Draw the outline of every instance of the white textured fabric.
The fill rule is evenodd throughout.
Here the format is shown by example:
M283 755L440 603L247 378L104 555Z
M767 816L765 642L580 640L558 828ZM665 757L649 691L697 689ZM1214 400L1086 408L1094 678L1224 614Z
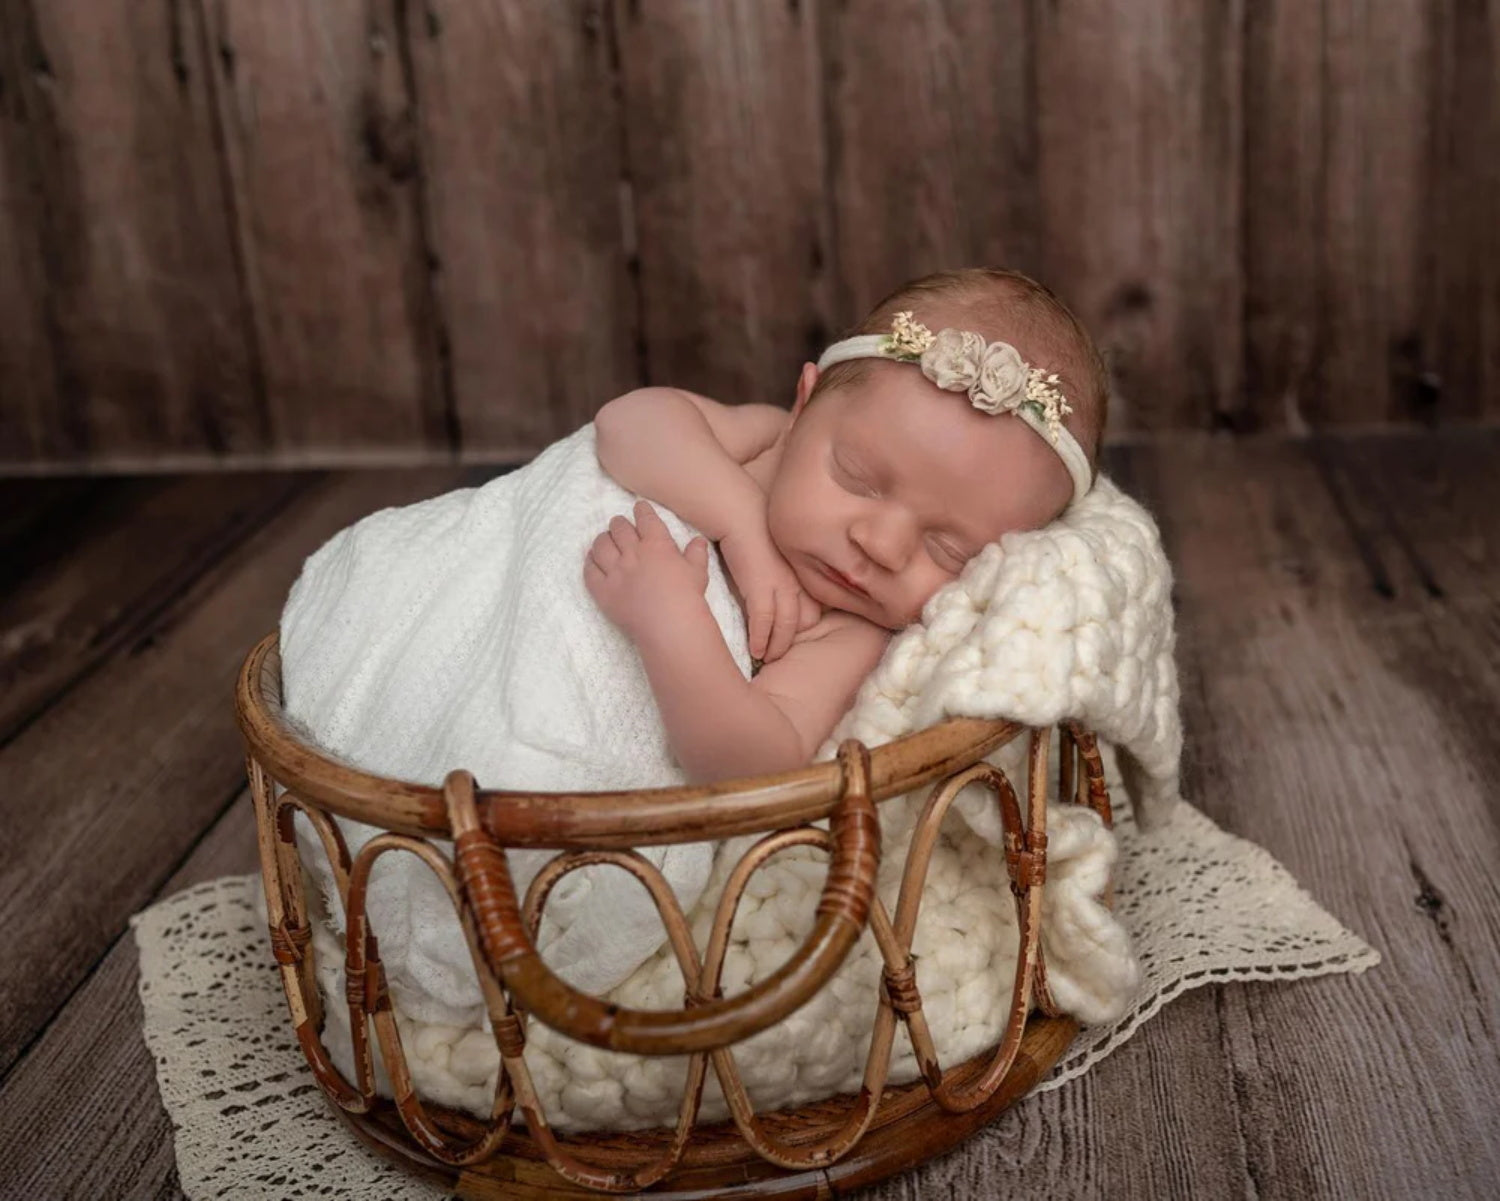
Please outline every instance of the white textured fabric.
M243 876L208 882L158 903L131 921L140 951L140 989L145 1038L155 1060L160 1091L173 1126L179 1176L184 1193L195 1201L220 1198L254 1201L292 1197L426 1199L447 1195L364 1150L329 1111L297 1046L266 937L259 877ZM1141 832L1124 805L1116 815L1120 854L1115 894L1116 910L1141 958L1143 977L1126 1014L1115 1023L1085 1029L1039 1090L1051 1089L1085 1072L1121 1045L1168 1001L1193 988L1213 983L1290 980L1339 972L1361 972L1379 961L1376 953L1315 903L1263 849L1223 831L1186 804L1159 830ZM943 1194L973 1156L986 1154L987 1135L981 1133L965 1148L919 1171L924 1191ZM939 1041L943 1061L952 1062L953 1049Z
M581 567L591 543L614 515L630 515L635 499L598 467L592 423L548 448L530 464L484 485L373 513L337 534L308 558L286 601L280 624L284 708L291 722L334 756L386 777L437 785L455 767L470 770L483 787L548 791L631 789L683 784L634 644L601 613L584 586ZM412 855L386 854L373 872L368 909L397 1004L423 1020L463 1024L478 1020L483 1001L469 969L468 949L443 889ZM593 867L570 875L553 891L538 941L556 970L577 987L597 993L620 982L665 940L651 899L622 873ZM712 866L709 846L696 844L646 850L687 908L697 899ZM751 667L743 618L721 565L710 555L707 600L742 674ZM512 851L509 856L518 889L523 890L551 853ZM353 853L378 831L373 826L341 821ZM683 547L697 531L661 508L674 539ZM298 818L304 854L317 843L309 825ZM319 883L332 895L333 876L325 870Z

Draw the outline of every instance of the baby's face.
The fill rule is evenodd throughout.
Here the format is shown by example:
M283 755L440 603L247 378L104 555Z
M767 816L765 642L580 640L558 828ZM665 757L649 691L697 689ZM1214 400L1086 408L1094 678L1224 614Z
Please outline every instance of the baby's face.
M811 368L805 370L796 409L766 501L771 537L805 589L824 605L852 612L895 631L917 620L927 599L957 576L969 559L1006 532L1041 527L1060 514L1072 493L1070 476L1056 453L1025 422L1010 416L991 416L973 408L965 394L940 390L910 365L877 364L866 382L827 393L806 407Z

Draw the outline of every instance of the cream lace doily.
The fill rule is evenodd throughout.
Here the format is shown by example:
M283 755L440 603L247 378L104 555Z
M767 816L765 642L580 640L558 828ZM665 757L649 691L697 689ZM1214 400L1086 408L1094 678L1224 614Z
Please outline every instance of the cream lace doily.
M156 1061L159 1087L174 1128L180 1183L189 1198L428 1198L448 1195L366 1151L331 1113L297 1046L257 902L258 875L213 880L168 898L131 919L141 956L140 988L146 1041ZM1320 907L1265 850L1225 832L1195 809L1180 803L1168 825L1147 833L1137 829L1126 808L1116 814L1121 850L1115 905L1137 948L1143 971L1141 992L1126 1016L1114 1025L1085 1029L1038 1091L1055 1088L1092 1068L1170 1000L1188 989L1215 982L1295 979L1339 972L1361 972L1379 962L1379 954Z

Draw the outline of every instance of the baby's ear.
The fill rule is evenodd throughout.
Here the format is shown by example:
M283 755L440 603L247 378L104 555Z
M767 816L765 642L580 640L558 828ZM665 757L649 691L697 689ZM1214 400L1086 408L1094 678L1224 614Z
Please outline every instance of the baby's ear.
M804 363L799 376L794 406L791 413L791 418L794 422L805 407L819 378L819 372L817 366L811 362Z

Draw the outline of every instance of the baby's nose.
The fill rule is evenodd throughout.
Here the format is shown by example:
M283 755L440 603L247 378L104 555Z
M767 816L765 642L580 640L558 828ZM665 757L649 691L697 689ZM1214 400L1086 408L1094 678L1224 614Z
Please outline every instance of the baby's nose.
M909 560L915 545L917 532L914 521L901 512L889 506L855 523L851 530L851 535L864 552L886 570L894 572L901 570Z

